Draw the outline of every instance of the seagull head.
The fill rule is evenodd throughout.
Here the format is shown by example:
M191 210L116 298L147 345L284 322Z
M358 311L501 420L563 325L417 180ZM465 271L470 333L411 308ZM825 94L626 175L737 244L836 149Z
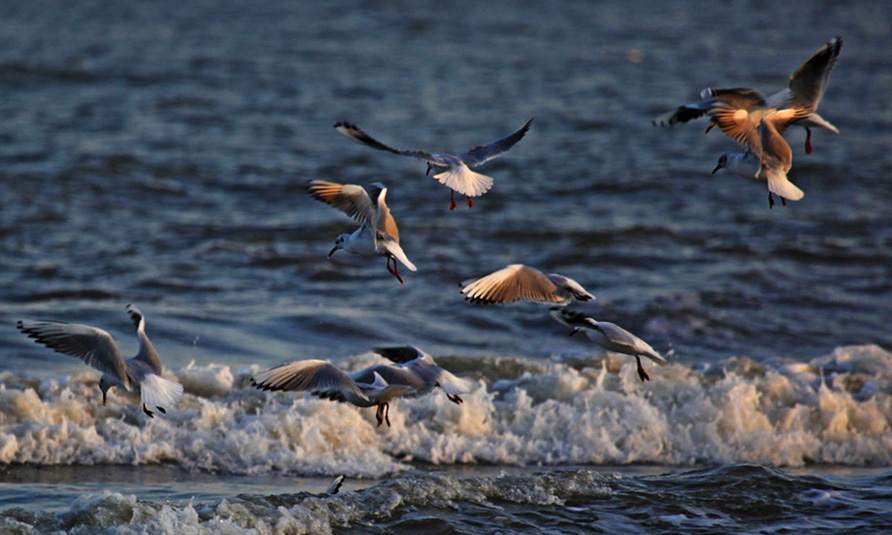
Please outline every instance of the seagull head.
M727 169L731 154L725 153L720 156L717 165L713 170L711 174L714 174L721 169L726 168Z
M331 250L328 255L329 258L337 251L344 248L347 241L350 236L349 234L341 234L336 238L334 246Z

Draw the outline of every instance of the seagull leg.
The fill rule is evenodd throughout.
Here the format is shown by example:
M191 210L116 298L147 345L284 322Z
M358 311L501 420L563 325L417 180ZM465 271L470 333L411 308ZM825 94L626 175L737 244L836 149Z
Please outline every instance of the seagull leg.
M376 427L380 427L384 419L383 416L383 409L384 405L380 403L377 407L376 415L377 425Z
M454 192L453 190L451 194L450 207L450 211L454 211L454 210L457 206L457 205L454 200Z
M433 168L433 167L429 162L427 165L427 169L425 175L426 176L428 176L432 170Z
M162 408L164 407L156 406L156 409L163 414L166 414L166 409Z
M154 418L154 413L147 408L144 402L142 406L142 407L145 414L151 418Z
M783 197L781 197L782 204L785 208L787 204L786 202L786 199Z
M391 423L389 419L389 404L390 403L386 402L382 405L384 406L384 415L385 421L388 427L391 427Z
M644 369L640 360L640 357L636 355L637 367L638 374L640 378L643 382L650 380L650 376Z
M459 405L460 405L464 402L460 396L456 395L447 394L447 397L450 401Z
M107 402L107 391L102 391L102 405L105 406L106 406Z
M473 208L473 202L471 197L469 195L467 198L467 203L469 208Z
M810 140L811 135L811 131L810 128L806 128L807 135L805 143L805 150L806 154L811 154L812 152L812 146Z
M768 195L769 205L769 209L773 209L773 207L775 203L771 193L770 191Z
M397 278L402 285L404 282L402 278L398 272L398 267L397 260L388 256L387 259L387 270ZM393 266L391 268L391 261Z
M704 133L704 134L708 133L716 126L715 123L710 123L708 127L706 129Z

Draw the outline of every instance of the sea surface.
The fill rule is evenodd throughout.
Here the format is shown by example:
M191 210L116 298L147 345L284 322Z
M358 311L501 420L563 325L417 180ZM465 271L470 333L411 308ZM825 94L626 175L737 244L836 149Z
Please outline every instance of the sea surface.
M884 533L892 523L892 343L892 4L881 2L544 2L398 1L110 2L0 2L0 533L833 533ZM766 187L724 172L710 174L719 156L738 147L703 121L661 129L650 122L682 103L695 102L702 88L752 86L773 94L805 59L836 34L845 42L819 111L841 131L813 130L814 153L805 155L803 129L786 132L794 156L790 179L806 192L803 200L769 210ZM349 370L379 362L370 347L413 343L475 386L458 407L440 393L393 403L390 427L375 428L373 410L250 388L251 374L294 359L322 358ZM14 326L20 317L92 324L111 332L127 356L137 349L125 304L139 304L169 377L185 384L185 397L165 415L148 420L130 395L114 390L103 408L96 371L27 340ZM644 362L653 380L641 383L631 357L604 353L583 336L572 337L539 305L473 306L462 299L459 282L518 262L577 279L598 299L572 308L628 328L668 357L670 367ZM359 184L385 183L404 249L419 271L401 270L405 285L386 272L384 258L327 257L337 235L356 229L354 221L306 195L303 184L312 178ZM510 152L478 169L496 180L492 191L450 212L449 190L425 174L424 163L353 144L331 127L345 119L395 147L457 153L506 135L532 118L532 129ZM348 476L339 494L325 493L337 475Z

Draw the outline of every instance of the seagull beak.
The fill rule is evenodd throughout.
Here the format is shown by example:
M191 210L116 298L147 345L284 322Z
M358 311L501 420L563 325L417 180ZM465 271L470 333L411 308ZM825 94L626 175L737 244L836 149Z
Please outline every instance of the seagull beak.
M722 168L722 167L720 164L716 166L711 173L711 174L715 174L716 172Z
M581 329L577 328L573 328L573 330L569 333L568 337L571 337L578 333Z
M427 165L427 170L425 176L428 176L432 170L433 168L431 164L429 162Z
M336 246L329 252L328 257L329 259L339 248L340 247Z

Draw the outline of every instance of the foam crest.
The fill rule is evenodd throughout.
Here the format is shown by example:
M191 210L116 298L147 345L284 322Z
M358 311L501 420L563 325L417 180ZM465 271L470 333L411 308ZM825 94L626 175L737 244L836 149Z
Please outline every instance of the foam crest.
M654 463L668 465L748 462L781 466L801 466L807 463L886 465L892 460L892 354L875 345L837 348L832 354L804 363L757 364L747 359L732 359L698 370L682 364L652 368L653 381L640 383L632 359L620 357L555 360L522 363L520 375L512 378L482 377L460 407L438 391L418 399L398 399L391 407L392 428L375 428L374 411L307 397L300 394L259 392L247 385L257 367L235 370L215 364L171 370L187 388L182 400L166 414L148 420L131 395L113 392L107 407L101 406L95 375L88 372L60 380L37 381L7 372L0 376L0 462L41 464L174 464L187 469L239 474L346 475L354 477L377 477L411 468L411 460L437 464L487 463L513 465L556 465ZM375 358L365 354L347 360L346 369L374 363ZM482 359L481 370L499 370L493 359Z

